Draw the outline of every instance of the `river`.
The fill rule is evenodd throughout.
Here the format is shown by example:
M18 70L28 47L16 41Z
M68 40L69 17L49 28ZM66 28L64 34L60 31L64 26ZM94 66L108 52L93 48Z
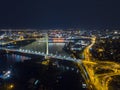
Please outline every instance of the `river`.
M49 54L60 55L64 56L68 56L69 58L69 54L68 53L64 51L63 46L64 48L65 43L48 43L49 50ZM43 52L45 53L46 51L46 43L44 42L38 41L36 41L32 43L23 47L21 47L21 49L25 49L34 51Z
M20 83L19 82L20 80L24 81L25 85L27 84L29 88L29 84L27 82L32 79L35 79L32 77L38 75L37 77L39 76L40 87L47 88L49 88L45 90L78 90L82 89L82 78L80 74L80 72L78 72L78 69L72 62L60 60L59 63L63 63L59 65L59 68L58 68L53 65L52 67L48 65L49 66L44 66L36 62L34 66L33 64L35 63L28 63L29 64L23 63L21 64L19 68L19 64L16 65L18 66L13 69L17 71L14 72L15 76L13 78L16 80L15 78L18 77L19 77L18 81L14 81L17 89L15 90L27 90L29 89L27 87ZM5 54L1 54L0 57L0 74L4 71L8 70L13 65L17 62L22 62L30 59L30 57L19 55L7 53ZM64 55L69 56L63 49L65 43L49 43L49 53L60 55ZM34 51L45 52L46 47L45 49L46 44L42 42L36 41L32 43L23 47L20 48L23 49L32 50ZM34 61L34 57L35 58L34 56L32 60ZM23 88L27 88L27 89L23 89ZM34 89L34 90L38 90L38 89ZM16 76L16 75L20 75L18 76ZM42 89L40 89L40 90L44 90ZM23 74L26 73L28 74ZM20 72L21 70L21 74ZM73 83L74 81L74 85ZM35 68L36 67L38 68ZM69 69L70 68L72 69ZM33 76L30 76L31 75ZM29 77L31 78L28 78Z

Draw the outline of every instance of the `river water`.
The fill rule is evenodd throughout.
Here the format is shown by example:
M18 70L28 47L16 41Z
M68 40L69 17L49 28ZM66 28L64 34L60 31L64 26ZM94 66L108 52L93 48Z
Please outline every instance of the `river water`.
M69 58L69 54L68 53L64 51L63 46L64 48L65 43L48 43L49 50L49 54L60 55L64 56L68 56ZM38 41L36 41L32 43L23 47L21 47L21 49L25 49L35 51L42 52L46 53L46 43L44 42Z
M12 54L3 54L5 55L0 55L0 66L1 70L3 66L4 69L4 67L8 67L8 66L12 65L17 62L24 62L22 61L30 59L30 57L20 55ZM48 44L49 48L49 54L58 55L65 56L69 56L69 54L64 51L63 48L65 44L66 43L50 43ZM45 42L35 41L36 42L32 42L32 43L22 47L20 48L23 49L34 51L43 52L45 53L46 51L46 43Z
M28 84L29 79L24 81L25 78L31 75L37 76L36 75L39 73L35 70L38 70L40 73L39 78L42 83L40 85L45 88L51 88L45 90L81 90L82 88L81 84L83 79L82 78L79 72L77 72L78 70L76 66L72 63L69 64L69 60L68 62L61 60L61 66L58 66L61 68L57 68L53 66L47 66L47 70L44 70L46 66L40 66L42 65L38 63L38 66L42 68L42 69L39 68L34 69L32 68L36 67L36 63L34 67L33 63L29 65L32 65L29 67L26 66L30 64L26 64L22 66L24 67L18 67L18 69L14 68L17 71L13 72L15 73L19 72L17 75L16 73L16 77L18 75L20 76L18 80L18 81L14 82L19 84L15 84L17 89L14 90L29 90L27 89L22 89L27 87L22 84L18 83L21 80ZM12 67L13 69L12 65L13 65L17 62L22 62L26 60L30 60L30 57L19 55L7 53L5 54L0 54L0 74L4 71L5 71ZM62 55L69 56L63 49L65 43L49 43L49 53L55 54L58 55ZM43 42L36 41L32 43L23 47L21 47L21 49L34 50L32 51L44 52L44 54L46 50L45 46L47 45ZM22 72L23 74L20 73L19 70L19 68ZM25 74L27 71L28 76ZM19 86L21 87L17 87L17 85ZM25 77L24 79L22 78ZM42 90L44 89L39 89ZM21 63L23 64L25 63ZM17 66L19 66L18 64ZM30 78L32 78L31 76ZM33 60L34 62L34 59ZM70 68L72 69L69 69ZM51 89L52 88L54 89Z

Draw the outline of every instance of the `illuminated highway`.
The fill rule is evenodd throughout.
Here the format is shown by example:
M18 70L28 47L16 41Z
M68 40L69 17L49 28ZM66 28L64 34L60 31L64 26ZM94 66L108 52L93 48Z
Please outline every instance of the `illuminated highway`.
M115 62L105 61L94 59L93 59L92 55L89 50L90 50L95 43L96 42L96 38L95 36L91 38L91 44L86 47L83 52L84 58L84 60L83 61L67 57L59 56L50 54L47 56L53 57L51 58L55 58L73 61L77 63L78 63L79 66L82 71L84 79L85 79L88 89L93 90L108 90L109 88L109 83L113 80L113 76L120 75L120 64ZM21 49L12 49L12 51L24 53L35 54L39 55L46 56L46 54L41 52L36 51L32 51L28 49L23 49L23 48ZM5 44L16 42L17 41L10 41L12 42L4 43ZM11 49L8 49L4 48L8 51L11 51ZM19 39L18 41L20 41ZM37 46L39 46L38 44Z
M89 50L90 50L90 49L95 43L96 39L94 36L91 40L91 44L85 48L83 53L84 55L84 57L83 64L86 69L87 72L90 78L90 80L91 81L87 82L89 80L86 80L87 84L88 82L90 86L87 88L92 88L92 90L110 90L108 89L109 87L109 83L112 79L112 76L120 75L120 64L115 62L106 61L96 60L93 59L91 54Z

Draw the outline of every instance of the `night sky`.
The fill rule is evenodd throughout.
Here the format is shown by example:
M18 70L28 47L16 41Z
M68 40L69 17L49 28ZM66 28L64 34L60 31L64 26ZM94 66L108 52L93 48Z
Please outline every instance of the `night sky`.
M55 28L78 28L89 29L111 28L116 29L120 29L120 0L0 0L0 28L32 28L37 29L46 28L50 29Z

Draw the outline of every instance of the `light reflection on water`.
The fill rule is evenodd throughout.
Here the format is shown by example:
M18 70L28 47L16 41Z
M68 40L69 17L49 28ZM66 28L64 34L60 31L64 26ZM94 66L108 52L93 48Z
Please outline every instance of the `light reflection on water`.
M12 65L16 62L24 62L22 61L27 60L31 58L25 56L13 54L6 54L3 56L0 55L0 66L5 66ZM66 53L63 49L63 48L65 44L66 43L50 43L48 44L49 46L49 53L52 54L60 55L64 56L68 56L70 55ZM44 52L45 53L46 49L45 45L46 46L45 42L41 42L35 41L37 42L34 42L26 46L22 47L22 49L24 49L36 51Z
M48 43L49 49L49 53L51 54L55 54L65 56L69 56L69 54L63 50L63 48L65 44L66 43ZM44 52L45 54L46 50L46 43L45 42L41 42L37 41L35 42L34 42L28 45L21 48L21 49L25 49L33 51Z
M62 55L63 56L64 55L69 56L63 49L63 48L65 44L66 43L49 43L49 53L57 54L58 55Z
M0 70L10 66L17 62L23 62L25 60L31 59L28 57L14 54L6 54L4 55L0 55Z
M13 54L6 54L6 58L9 63L9 61L12 62L21 62L25 60L30 59L28 57L19 55Z

